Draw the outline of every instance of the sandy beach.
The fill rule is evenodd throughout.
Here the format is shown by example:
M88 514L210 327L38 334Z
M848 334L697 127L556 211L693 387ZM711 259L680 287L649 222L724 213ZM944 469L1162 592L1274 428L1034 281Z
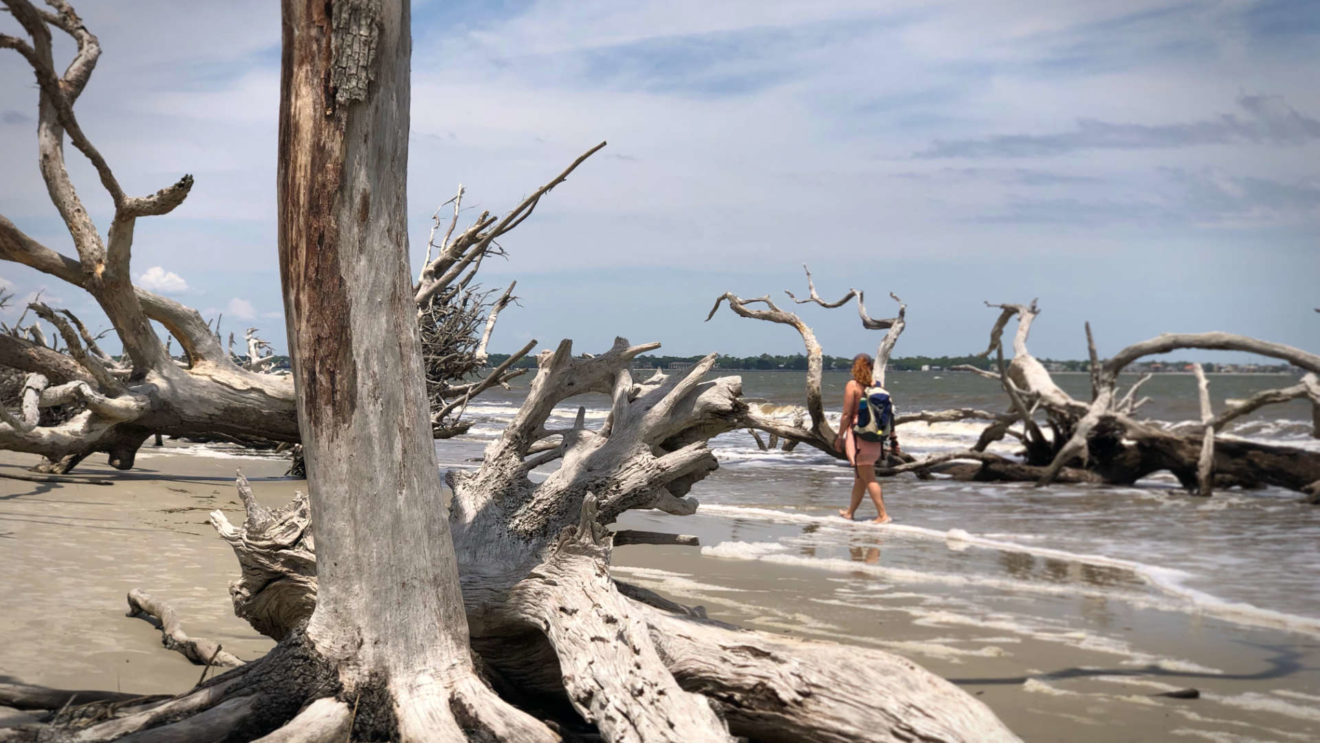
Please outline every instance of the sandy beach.
M832 604L824 587L837 580L864 578L876 552L858 551L856 575L833 574L805 566L721 559L691 547L636 547L615 550L616 575L657 590L679 601L706 606L711 617L796 637L845 641L899 653L952 680L985 701L1025 741L1259 740L1302 741L1320 738L1320 640L1284 630L1246 627L1207 617L1192 629L1163 611L1095 601L1079 608L1162 650L1162 660L1126 656L1061 637L1032 637L984 621L960 623L949 615L932 622L922 608L927 596L901 587L877 594L866 606ZM126 616L125 594L137 587L175 606L189 634L214 639L242 659L258 658L272 644L232 615L226 586L237 571L232 553L207 524L207 514L218 507L235 519L242 511L231 481L240 467L263 502L279 506L305 483L282 476L287 462L277 458L196 454L172 443L163 449L144 448L133 472L116 472L97 462L81 465L70 483L40 483L0 478L0 590L6 598L0 616L0 679L64 688L98 688L149 693L177 693L195 684L202 670L160 645L160 633L146 621ZM34 457L0 452L0 474L23 474ZM648 514L628 514L626 524L660 529ZM1157 693L1197 688L1199 699L1174 699Z

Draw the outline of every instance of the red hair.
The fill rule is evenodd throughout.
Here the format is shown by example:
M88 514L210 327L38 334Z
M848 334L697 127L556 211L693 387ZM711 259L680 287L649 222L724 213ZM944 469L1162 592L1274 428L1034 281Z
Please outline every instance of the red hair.
M852 366L851 371L852 378L856 381L863 387L869 387L873 381L873 363L872 358L867 354L863 353L855 356Z

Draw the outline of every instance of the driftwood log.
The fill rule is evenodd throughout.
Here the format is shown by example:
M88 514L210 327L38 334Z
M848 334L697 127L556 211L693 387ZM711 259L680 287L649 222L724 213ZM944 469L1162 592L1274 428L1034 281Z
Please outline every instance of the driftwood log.
M954 368L999 381L1008 400L1003 413L968 408L897 415L896 426L964 420L988 421L976 443L967 450L914 458L909 451L899 459L891 457L877 464L877 474L888 476L911 472L924 477L935 471L962 480L991 481L1133 483L1156 472L1169 471L1188 489L1208 496L1215 487L1272 485L1302 492L1313 502L1320 502L1320 452L1220 436L1226 424L1268 405L1299 399L1310 399L1314 414L1313 434L1320 439L1320 356L1292 347L1228 333L1167 334L1124 348L1109 360L1099 360L1089 324L1085 327L1091 363L1092 394L1090 401L1077 400L1058 387L1046 367L1028 351L1029 330L1040 311L1035 300L1028 304L986 304L999 311L983 356L996 355L997 372L966 366ZM1145 400L1136 394L1150 376L1141 377L1120 395L1118 376L1139 358L1183 349L1233 350L1259 354L1286 361L1304 372L1297 384L1258 393L1215 414L1203 394L1203 416L1191 427L1173 427L1135 417ZM778 308L768 296L747 300L728 292L717 299L708 321L724 302L739 316L793 326L803 338L808 358L804 412L791 424L749 409L742 422L762 448L768 447L758 432L768 433L772 440L806 444L840 459L844 455L832 448L834 431L825 417L821 388L821 349L811 328L797 315ZM808 269L808 298L793 300L833 309L855 299L864 327L888 330L876 353L876 380L881 383L895 342L905 326L907 309L902 303L895 319L875 320L866 315L861 292L852 288L837 301L825 301L817 292ZM1009 436L1022 443L1021 460L987 452L988 446ZM1010 359L1005 359L1003 337L1009 323L1017 318Z

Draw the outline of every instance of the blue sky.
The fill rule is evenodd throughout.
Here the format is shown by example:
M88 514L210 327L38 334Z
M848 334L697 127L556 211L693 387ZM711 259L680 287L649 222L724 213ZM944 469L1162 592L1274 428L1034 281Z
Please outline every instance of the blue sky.
M1312 80L1320 41L1320 5L1309 0L1254 2L830 2L583 0L576 2L415 2L410 182L412 256L421 261L431 214L463 182L471 212L506 210L595 142L611 143L540 204L536 214L503 242L511 256L483 270L492 288L517 278L521 306L503 314L492 347L508 352L534 337L545 347L571 336L581 351L603 350L616 335L663 343L666 353L794 353L802 348L793 330L721 314L704 323L714 298L727 290L747 297L806 290L801 265L808 262L823 295L864 288L873 315L890 309L890 290L907 301L909 325L896 354L956 354L982 350L994 314L982 302L1041 302L1031 348L1039 356L1084 358L1083 322L1091 320L1102 355L1164 331L1230 330L1320 351L1320 91ZM223 312L228 331L256 325L281 349L284 344L275 241L275 181L279 22L276 2L84 2L79 9L105 50L79 108L80 120L130 191L146 194L192 172L197 181L189 200L171 215L139 221L133 269L142 282L213 315ZM0 58L0 212L51 247L73 252L36 171L33 80L17 54ZM846 355L875 347L851 310L803 310L829 354ZM17 266L2 264L0 283L24 298L35 292L94 319L90 300L71 288ZM104 230L109 203L81 162L74 176Z

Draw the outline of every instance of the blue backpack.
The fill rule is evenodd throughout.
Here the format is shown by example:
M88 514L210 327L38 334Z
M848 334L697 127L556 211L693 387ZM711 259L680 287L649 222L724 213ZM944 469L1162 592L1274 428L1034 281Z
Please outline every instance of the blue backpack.
M853 429L854 435L861 440L873 442L883 442L891 436L893 424L893 408L889 393L883 387L876 385L865 389L859 401Z

